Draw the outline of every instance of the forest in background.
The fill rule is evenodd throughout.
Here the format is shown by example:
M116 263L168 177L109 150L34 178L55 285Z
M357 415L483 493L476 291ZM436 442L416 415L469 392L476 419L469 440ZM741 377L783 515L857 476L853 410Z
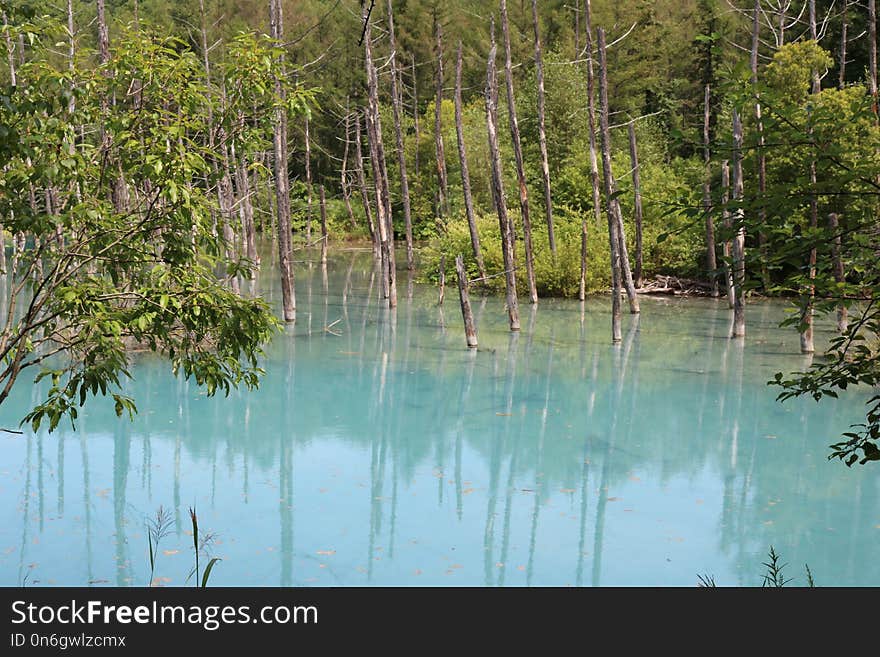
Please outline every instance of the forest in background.
M708 132L714 160L730 159L732 86L750 65L754 7L760 6L758 68L762 73L782 44L806 41L811 36L806 2L701 0L592 2L592 26L605 28L609 42L607 70L613 165L630 242L634 238L631 165L626 124L634 118L640 159L646 273L706 279L704 228L680 210L702 204L705 90L710 85ZM462 44L462 122L476 212L490 222L494 206L485 125L484 94L490 19L498 7L466 0L394 3L401 118L415 240L425 242L440 236L439 251L459 247L457 220L464 214L453 102L456 50ZM307 222L317 222L317 185L326 185L331 238L349 233L365 236L368 230L351 160L347 164L354 226L344 207L341 171L347 146L354 149L354 115L368 104L362 36L364 2L281 1L285 25L286 61L291 84L314 92L308 113L288 122L288 161L293 232L305 232ZM536 253L542 295L576 296L580 221L594 207L590 186L584 3L542 0L537 7L544 62L547 149L553 208L562 226L567 261L550 265ZM270 34L268 0L222 1L105 0L110 54L133 27L159 38L172 36L215 71L234 63L236 39L244 33ZM530 2L513 0L508 6L515 92L525 175L533 213L543 201L533 21ZM870 60L868 13L862 2L815 1L819 44L833 56L822 69L822 88L865 84ZM394 126L386 3L379 1L372 8L374 55L377 67L379 103L396 237L403 240L400 174L394 163ZM95 2L70 1L77 65L87 67L99 58ZM438 54L435 25L442 29L443 82L440 118L449 191L449 217L441 217L437 194L439 185L434 132ZM600 230L592 232L589 290L607 289L610 279ZM516 190L515 160L510 138L500 140L506 190ZM66 27L67 9L11 0L10 13L18 6L50 14ZM61 68L67 58L66 45L42 54ZM721 198L721 167L712 166L713 196ZM757 196L755 175L744 177L745 197ZM263 161L270 166L270 134L265 134ZM536 251L545 249L543 231L536 225ZM368 184L372 176L368 154L362 154ZM504 118L507 102L502 93L498 111ZM260 210L271 212L266 191ZM840 47L845 44L845 68L840 65ZM489 241L493 224L484 227ZM27 51L15 55L27 61Z

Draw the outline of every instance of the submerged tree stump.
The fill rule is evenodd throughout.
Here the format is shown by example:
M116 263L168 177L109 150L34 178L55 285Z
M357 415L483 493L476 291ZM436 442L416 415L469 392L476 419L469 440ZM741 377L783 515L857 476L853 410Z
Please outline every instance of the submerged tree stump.
M444 300L445 292L446 273L445 272L446 264L445 255L441 255L440 259L438 277L439 275L439 292L438 305L442 306Z
M320 210L321 234L321 263L326 265L327 261L328 239L327 220L325 194L325 189L322 183L319 188Z
M464 324L467 344L468 348L477 348L478 342L473 316L469 300L468 282L465 269L462 255L458 255L455 261L456 271L458 282L461 310Z

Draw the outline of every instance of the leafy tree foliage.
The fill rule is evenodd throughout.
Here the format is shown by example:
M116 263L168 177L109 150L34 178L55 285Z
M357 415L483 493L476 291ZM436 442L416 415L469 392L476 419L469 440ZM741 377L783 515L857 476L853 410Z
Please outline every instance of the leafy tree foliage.
M840 391L856 385L875 387L880 383L880 272L875 264L880 250L877 227L880 157L880 130L867 87L859 85L810 93L812 74L830 69L833 59L813 41L786 44L776 52L758 89L745 85L731 96L733 102L748 106L758 94L766 110L765 132L768 173L767 193L762 196L754 190L742 201L743 222L749 235L762 231L767 239L764 252L755 254L751 271L758 272L757 257L773 272L773 292L789 296L798 310L784 324L804 330L804 317L811 307L818 316L831 314L843 307L851 314L848 330L831 340L829 350L806 371L788 377L779 372L772 383L781 387L780 400L807 395L817 400L837 397ZM842 459L847 465L880 460L880 395L869 399L866 420L832 447L830 458ZM808 220L811 204L815 200L820 220L814 228ZM845 279L835 275L835 259L840 253ZM807 254L816 251L816 266L812 272ZM815 161L815 184L810 177L810 163ZM766 222L758 221L760 209L766 211ZM751 143L754 149L757 143L753 133Z
M18 16L6 31L15 45L20 34L29 45L29 58L18 70L17 86L5 85L0 92L0 215L16 243L8 278L8 309L0 334L0 404L26 369L52 380L48 396L23 419L36 429L46 421L51 431L65 415L72 420L90 395L112 395L117 414L136 412L135 402L123 392L133 353L145 349L168 357L174 372L193 379L211 395L242 385L252 388L259 383L261 345L273 334L277 323L264 300L241 297L229 289L228 278L247 271L253 263L223 260L225 244L215 228L220 135L238 142L244 152L266 140L260 104L275 103L270 91L271 45L244 35L232 44L237 66L225 69L226 97L222 104L208 88L198 56L180 40L130 28L116 34L111 61L97 67L81 56L70 69L49 54L53 44L65 39L64 30L52 18ZM302 109L305 96L292 94L291 108Z

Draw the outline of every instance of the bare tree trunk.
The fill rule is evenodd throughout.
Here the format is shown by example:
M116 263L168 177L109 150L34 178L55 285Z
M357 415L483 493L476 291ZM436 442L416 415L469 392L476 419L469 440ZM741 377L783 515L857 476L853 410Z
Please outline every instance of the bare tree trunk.
M634 215L636 247L635 258L635 287L642 288L643 276L642 231L643 213L640 180L640 171L636 138L634 126L634 122L630 121L628 125L628 132L633 185L634 199Z
M616 233L618 242L620 281L626 292L631 315L641 312L638 296L636 292L630 265L624 224L620 204L615 195L612 204L612 199L608 199L608 204L613 209L617 225ZM600 29L599 45L600 87L604 84L605 90L599 92L605 94L605 122L609 120L609 109L607 95L607 60L605 50L605 32ZM611 146L610 133L603 138L603 170L607 148L608 166L606 177L611 176L611 184L616 193L616 183L613 178L610 156Z
M275 191L274 176L269 185L270 189L267 190L267 197L269 209L269 216L268 227L273 243L277 242L278 237L276 229L279 221L278 216L277 200ZM267 225L263 219L261 230L265 236ZM264 165L268 165L270 155L266 152Z
M413 100L413 112L415 139L416 146L414 160L414 169L416 180L419 180L420 160L419 154L420 134L420 126L418 104L418 93L416 68L414 55L411 55L411 71L413 90L412 88Z
M110 60L109 45L109 35L105 11L105 0L97 0L98 42L100 62L105 65Z
M246 255L254 268L258 268L260 264L260 259L256 243L256 231L250 185L246 162L242 156L236 168L236 177L245 240L245 249ZM251 280L255 279L256 272L254 269L251 274Z
M809 0L808 4L809 16L809 21L810 39L818 44L818 40L817 21L815 0ZM821 90L821 82L820 73L817 69L812 72L812 94L818 94Z
M17 73L15 61L15 52L9 30L8 16L5 11L2 14L5 31L5 37L7 49L7 57L10 74L10 85L15 88L18 85L17 78Z
M226 262L231 265L237 261L235 234L232 227L235 213L235 199L232 179L230 173L229 141L225 127L221 124L217 132L219 143L219 159L215 154L212 158L215 176L219 173L217 187L217 193L220 212L220 232L224 245ZM231 289L237 294L241 292L237 275L228 276ZM213 122L213 115L209 114L208 130L210 135L209 140L213 144L214 127ZM221 104L221 111L225 112L226 101L225 86L221 86L220 100ZM202 11L203 38L206 44L205 13ZM210 85L209 69L206 68L206 82ZM207 63L207 49L204 56ZM212 151L217 152L217 148L213 147ZM203 10L203 2L199 3Z
M414 269L414 259L410 197L406 162L402 129L401 125L403 112L402 105L402 93L397 62L397 49L394 26L392 2L387 0L387 9L390 45L392 53L391 58L391 85L393 113L394 117L397 155L400 178L401 193L404 212L407 261L407 269L411 271Z
M532 13L534 32L535 64L536 64L539 142L541 157L542 176L544 191L545 213L547 225L549 246L554 258L556 254L556 244L554 230L551 188L545 122L545 91L541 42L536 0L532 0Z
M438 280L439 284L438 297L438 306L442 306L445 294L446 270L446 262L445 255L441 255L438 271Z
M534 270L531 227L529 212L529 205L520 135L517 117L513 84L511 47L506 0L501 0L501 23L504 41L507 102L511 137L513 144L517 173L524 243L527 281L529 292L529 301L534 304L538 301Z
M73 76L75 71L75 28L73 8L73 0L67 0L67 23L69 44L68 51L68 70L71 75L71 85L74 86ZM71 93L71 97L68 104L68 110L71 115L75 112L75 95ZM71 144L71 150L75 147Z
M576 3L574 7L572 8L573 10L575 21L574 27L575 35L575 47L574 58L577 59L581 56L580 37L580 10Z
M845 271L842 256L842 238L839 232L839 221L837 213L829 213L829 226L833 239L831 244L833 271L835 281L840 284L845 283ZM848 328L848 310L845 304L839 304L837 311L837 328L840 333L845 333Z
M725 229L729 232L732 227L731 215L728 208L730 184L730 171L728 161L724 160L721 165L722 203L722 219ZM728 264L731 256L731 240L725 240L723 244L723 255L725 260L724 267L728 304L730 309L734 309L735 301L735 288L733 280L731 268Z
M1 224L0 226L0 276L5 276L7 272L6 244L5 239L5 230ZM5 282L0 281L0 285L5 285Z
M592 191L594 220L597 226L601 223L601 197L598 164L596 137L595 87L593 60L593 52L591 10L591 0L584 0L584 21L585 45L587 56L587 92L590 174ZM587 265L587 222L585 217L582 223L581 248L581 276L579 294L579 299L583 301L585 296Z
M449 215L448 181L443 138L442 133L443 70L442 30L440 24L435 15L435 26L437 53L437 65L435 99L435 119L434 123L435 151L437 162L439 203L438 204L438 211L441 218Z
M802 330L800 334L801 353L815 353L813 330L815 286L813 282L816 276L817 250L815 245L810 248L808 259L808 272L809 282L806 292L807 300L802 312L801 319ZM816 164L814 159L810 164L810 182L812 190L810 200L810 228L813 233L818 226L818 206L815 192L816 180ZM816 240L814 234L810 241Z
M777 14L778 32L776 36L777 40L777 48L781 47L785 42L785 37L787 12L787 8L790 4L780 0L777 5ZM758 1L756 0L756 6Z
M356 130L356 170L362 203L373 248L373 255L376 260L381 259L378 231L374 223L373 212L370 203L370 198L365 175L363 164L361 131L360 116L356 112L355 118Z
M224 244L226 261L230 264L236 262L235 236L231 223L233 219L235 202L230 174L228 151L225 141L225 131L220 128L219 135L221 144L222 156L221 160L222 174L218 182L217 190L220 209L221 232ZM240 293L240 285L237 275L230 275L229 280L231 288L236 294Z
M505 270L506 298L509 321L511 331L520 331L515 272L515 256L511 222L508 216L503 186L503 172L497 133L497 84L495 62L497 50L494 35L494 18L491 25L491 46L488 58L487 71L487 82L485 91L488 139L492 180L493 199L498 216L502 243L503 265Z
M356 222L351 204L351 194L347 168L348 166L348 158L350 146L350 118L349 103L347 99L346 107L345 122L345 138L343 158L341 168L340 179L343 197L349 217L352 230L357 228Z
M839 54L839 72L838 85L839 89L843 89L845 85L847 48L848 28L848 18L849 0L844 0L842 13L841 32L841 38Z
M738 205L735 211L736 223L737 228L733 242L733 275L735 288L734 309L734 320L732 337L744 337L746 332L745 319L745 240L744 213L742 207ZM743 130L739 112L733 108L733 201L737 204L742 203L743 195L742 151L743 143Z
M638 314L640 311L640 303L636 292L628 254L625 231L620 204L618 201L615 205L615 213L617 217L619 246L621 258L621 279L627 298L631 314Z
M713 297L719 296L715 239L715 233L711 192L711 162L710 139L710 85L706 84L704 95L704 120L703 127L704 161L703 206L705 215L706 231L707 268L712 286L711 293Z
M815 353L813 328L815 287L813 282L816 276L817 250L815 243L810 250L808 258L808 274L810 282L806 289L807 300L802 312L801 321L802 330L800 334L801 353ZM816 191L817 179L816 156L813 152L810 163L810 229L814 234L818 226L818 201ZM817 41L817 32L815 0L808 0L810 40ZM812 71L812 94L818 94L821 90L821 83L818 71ZM810 125L809 133L812 139L813 129ZM811 235L811 241L815 240L815 235Z
M99 55L101 64L105 65L110 61L109 40L109 32L106 17L104 0L97 0L97 15ZM111 198L116 212L121 213L127 211L128 201L128 189L120 170L120 175L112 181ZM103 98L102 103L105 112L109 107L111 99ZM111 146L104 142L104 132L102 129L101 134L102 147L107 149ZM115 165L118 169L118 163L112 163L111 167Z
M873 109L876 118L878 114L878 92L877 69L877 47L876 18L876 0L867 0L868 4L868 21L869 43L869 89L873 99Z
M478 348L478 341L473 316L469 300L468 283L463 257L458 255L455 261L462 315L465 328L467 346L470 348Z
M378 99L378 78L372 55L371 30L365 6L364 10L365 32L364 40L366 73L368 84L368 97L367 130L370 145L376 191L377 223L382 253L385 296L391 309L397 306L396 275L393 229L388 181Z
M766 192L766 162L764 129L762 115L762 108L760 100L756 95L754 110L758 137L757 152L758 182L758 193L760 200L758 211L759 225L763 227L766 223L766 210L764 206L764 200ZM758 82L758 52L760 40L759 19L762 11L759 0L755 0L752 28L752 35L750 55L751 82L754 87ZM771 284L769 273L766 264L766 258L761 257L761 277L763 289L768 289ZM763 230L758 230L758 237L759 250L762 256L765 252L765 244L766 238ZM784 10L780 23L780 30L784 29Z
M481 251L474 211L467 158L463 131L461 81L462 77L462 44L459 40L457 53L454 97L455 107L455 117L458 151L460 163L464 201L473 252L481 278L486 278L485 267Z
M380 279L383 299L390 299L390 284L388 260L386 207L384 201L382 191L382 181L375 135L371 109L368 108L365 113L365 120L367 128L367 137L370 153L371 171L376 211L375 236L378 246L380 273Z
M803 329L801 333L801 354L812 354L817 350L813 341L813 309L816 293L816 287L813 282L816 277L816 265L817 253L815 243L810 252L807 264L810 282L806 289L807 300L801 316L801 325ZM815 232L819 225L819 203L816 194L816 156L815 151L810 161L810 231L814 234L810 240L815 240ZM816 24L816 0L809 0L810 39L818 42L818 34ZM822 85L819 75L819 71L812 71L812 94L818 94L822 89ZM810 125L810 137L813 133L813 129Z
M306 243L311 245L312 206L313 196L313 189L311 171L311 154L310 121L307 113L305 119L304 131L305 151L305 170L307 194L306 235Z
M291 257L291 236L289 186L287 163L287 114L281 101L275 109L273 131L273 153L278 229L279 265L281 279L283 315L284 322L295 322L296 310L294 275L290 261ZM270 26L271 36L278 44L283 43L283 17L281 0L270 0ZM283 50L278 53L276 64L278 68L275 75L275 95L282 100L287 96L281 80L284 75L284 55Z
M605 34L604 29L598 28L599 84L599 118L606 207L608 220L612 286L612 340L616 343L622 341L621 320L621 260L619 230L616 209L618 202L616 195L616 186L612 172L607 79L606 75Z
M323 183L319 187L320 212L321 230L321 264L326 264L327 262L328 239L327 220L325 194L325 189Z
M235 140L230 140L231 164L235 178L235 187L237 192L239 212L244 240L244 255L251 264L250 280L256 280L256 269L260 264L260 259L256 243L256 230L250 184L247 168L246 154L242 153L240 158L236 150ZM244 126L244 116L240 113L237 119L239 129Z
M14 52L12 41L10 36L8 20L5 10L2 14L7 50L8 63L10 74L10 82L11 86L16 87L18 83L17 79ZM5 275L7 271L5 239L4 227L0 224L0 272ZM17 262L16 236L13 234L13 263ZM13 264L13 277L15 273L15 264Z

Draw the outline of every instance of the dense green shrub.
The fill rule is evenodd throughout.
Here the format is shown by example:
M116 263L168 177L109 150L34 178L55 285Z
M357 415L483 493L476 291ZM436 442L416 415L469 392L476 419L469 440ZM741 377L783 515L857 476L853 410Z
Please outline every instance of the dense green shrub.
M579 290L582 211L557 207L556 221L557 253L555 260L550 252L546 234L541 223L533 225L534 265L539 296L576 296ZM464 255L469 277L473 280L479 277L478 269L473 255L467 223L463 217L459 217L449 223L447 233L434 240L422 251L423 276L432 282L437 279L441 255L446 255L446 272L448 280L455 276L454 259L457 254ZM481 284L493 291L500 292L504 291L504 276L497 275L504 271L497 215L487 214L478 216L477 224L484 261L489 279ZM588 252L587 290L593 292L607 288L610 283L607 228L603 225L595 226L592 216L588 216ZM510 212L517 225L517 243L516 248L518 289L523 293L527 288L522 233L519 212Z

